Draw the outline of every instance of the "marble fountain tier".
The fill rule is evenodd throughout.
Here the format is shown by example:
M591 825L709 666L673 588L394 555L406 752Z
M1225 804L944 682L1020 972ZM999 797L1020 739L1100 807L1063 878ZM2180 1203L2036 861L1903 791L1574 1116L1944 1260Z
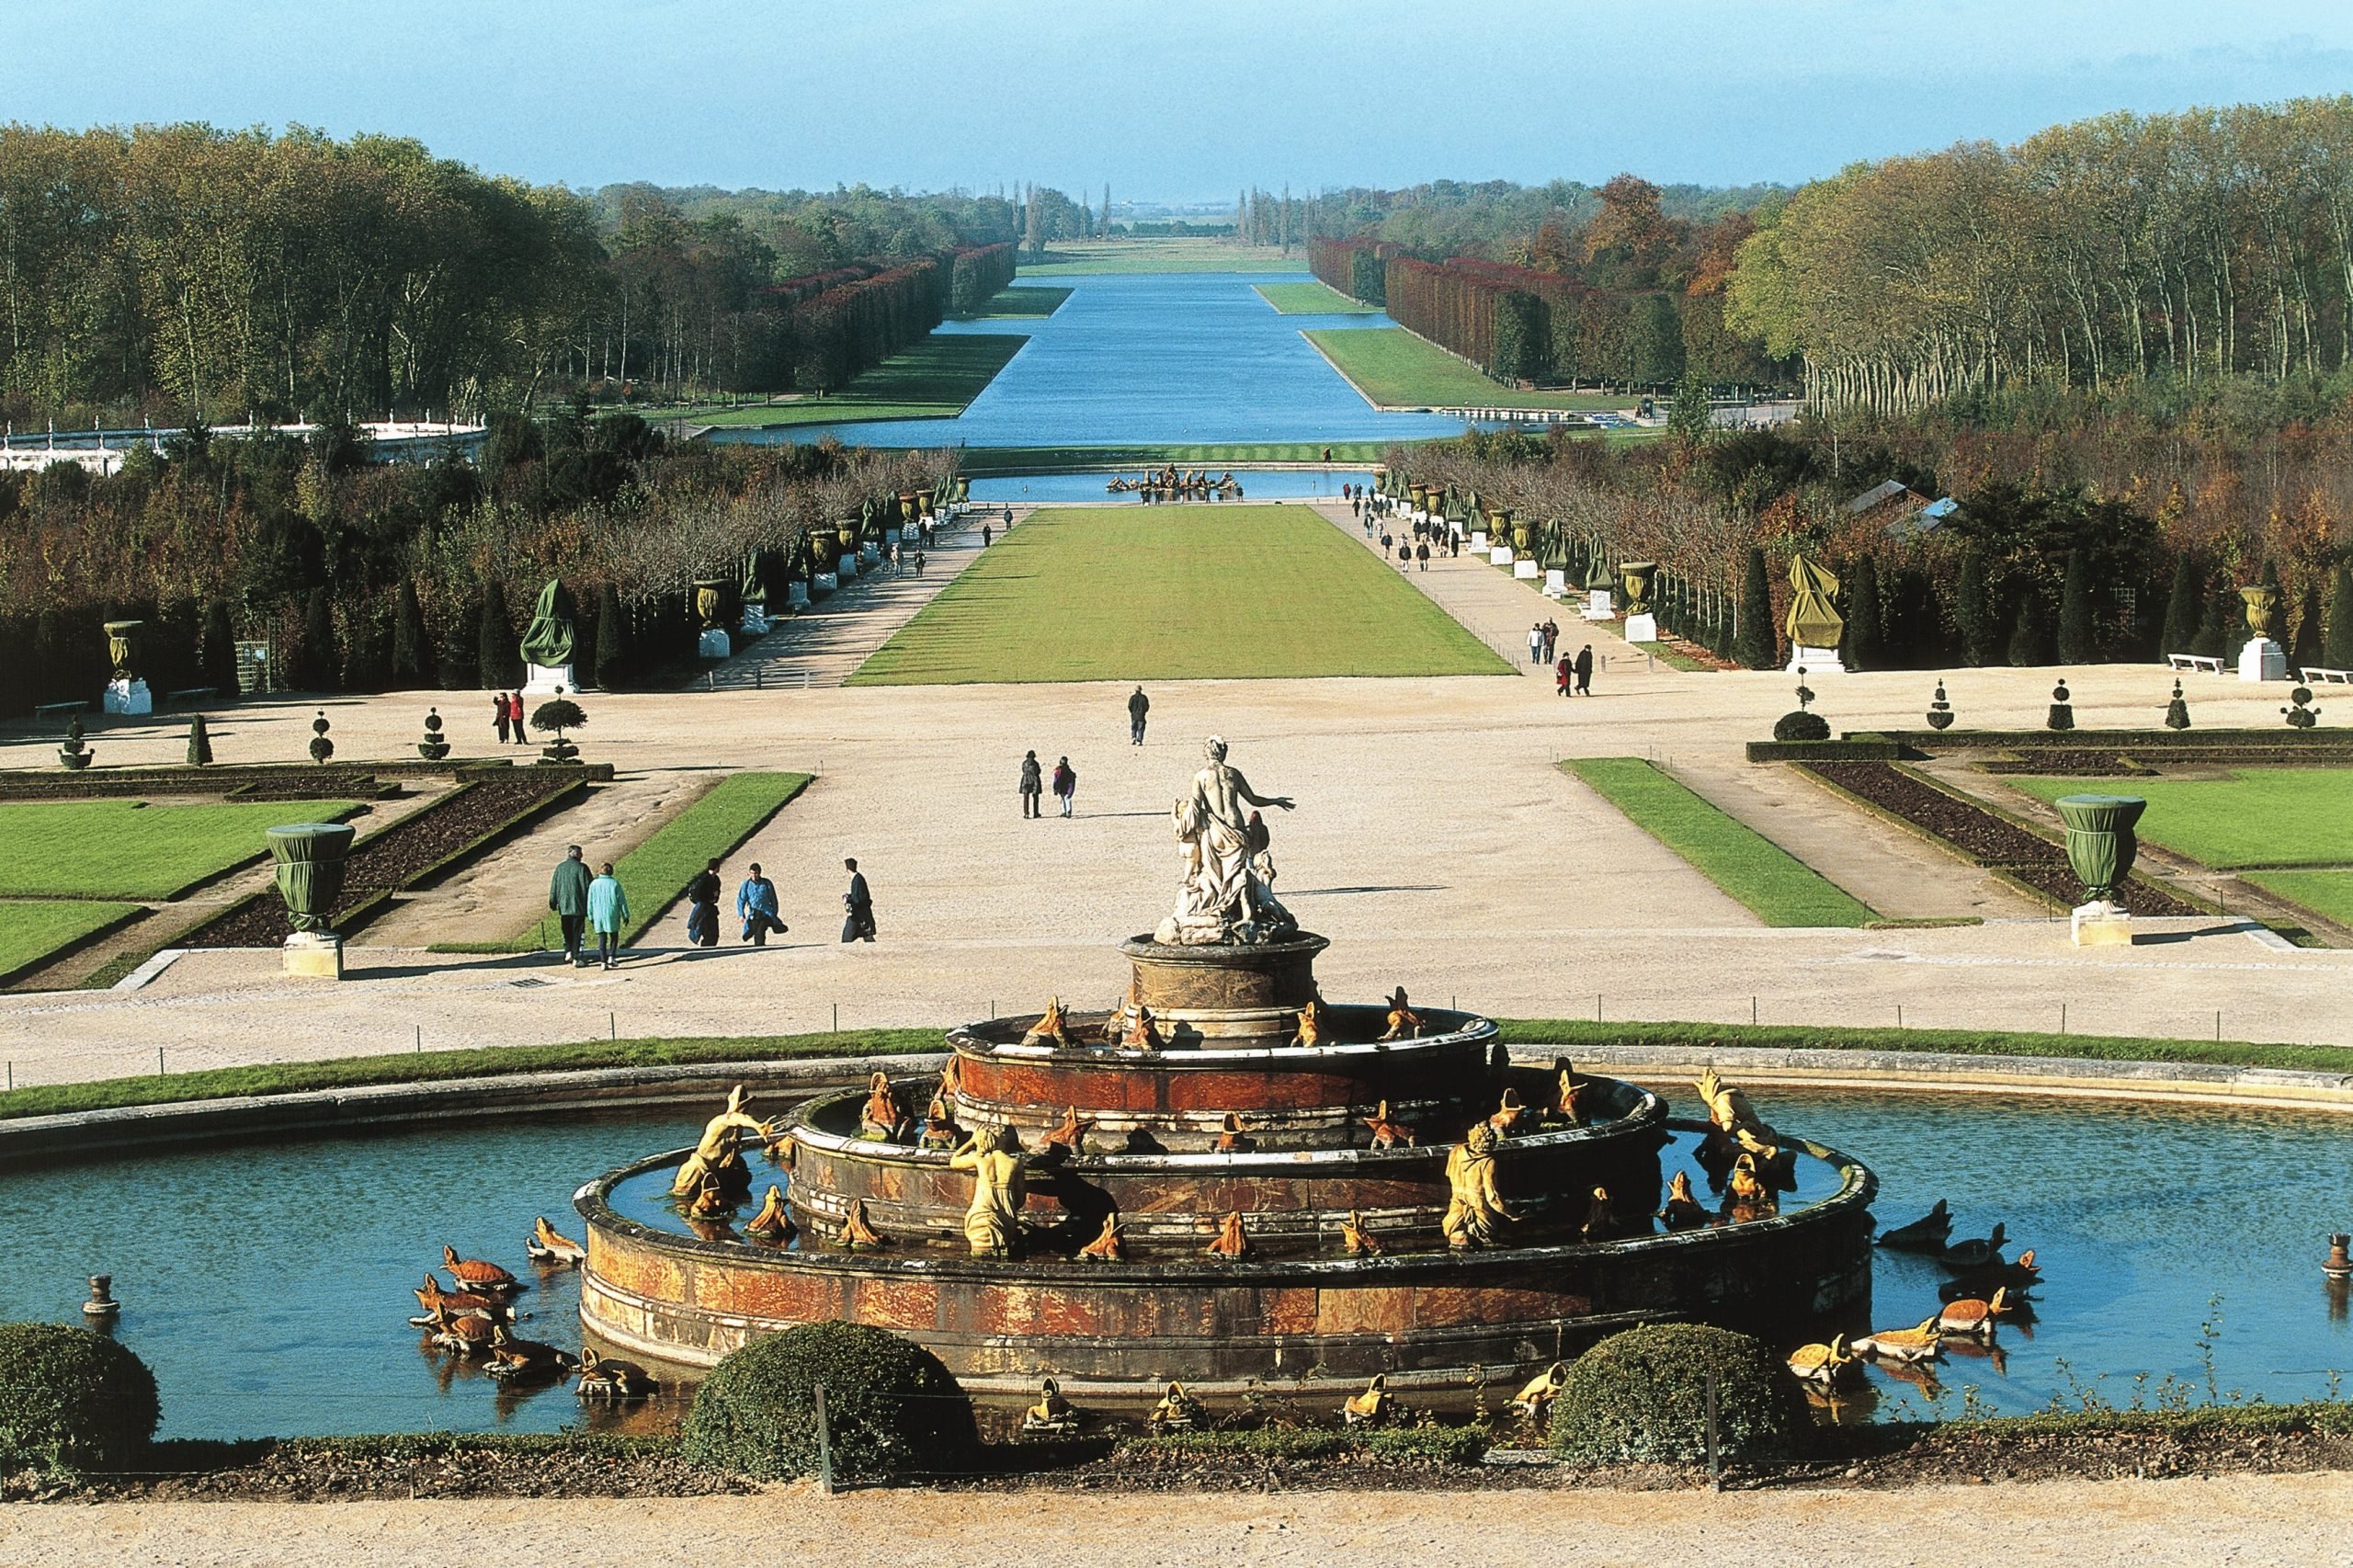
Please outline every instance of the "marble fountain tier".
M669 1176L687 1156L673 1151L608 1174L577 1195L588 1234L580 1312L591 1338L688 1369L706 1367L756 1335L803 1322L844 1318L921 1341L974 1392L1029 1392L1048 1374L1068 1393L1156 1395L1171 1378L1206 1395L1320 1376L1436 1389L1512 1384L1608 1333L1648 1320L1707 1320L1794 1342L1824 1325L1868 1326L1870 1173L1835 1151L1783 1138L1809 1200L1751 1205L1682 1230L1658 1230L1665 1149L1688 1147L1705 1126L1675 1122L1651 1090L1552 1064L1513 1064L1492 1021L1465 1012L1322 1003L1313 971L1325 939L1296 929L1272 898L1263 829L1253 821L1237 919L1200 922L1199 855L1189 854L1186 900L1156 933L1123 943L1131 981L1115 1010L1004 1018L949 1030L944 1071L820 1096L770 1123L713 1121L722 1161L689 1162L679 1202L709 1190L675 1230L620 1213L614 1188ZM758 1180L733 1144L769 1148L786 1211L756 1230L734 1220Z

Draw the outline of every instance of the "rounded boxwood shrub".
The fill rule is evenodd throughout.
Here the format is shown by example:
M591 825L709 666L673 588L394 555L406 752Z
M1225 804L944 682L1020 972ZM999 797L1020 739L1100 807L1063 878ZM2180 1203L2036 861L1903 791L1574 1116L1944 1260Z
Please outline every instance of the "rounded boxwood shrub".
M950 1466L977 1442L971 1401L941 1362L925 1348L898 1335L863 1325L830 1321L800 1325L754 1342L722 1358L699 1388L682 1430L684 1453L694 1463L761 1481L817 1475L820 1460L813 1390L824 1386L835 1476L884 1481L913 1470Z
M158 1423L160 1411L155 1381L138 1355L107 1336L77 1327L40 1323L0 1323L0 1475L28 1469L100 1469L123 1466L141 1457Z
M1705 1381L1711 1369L1717 1378L1719 1457L1727 1462L1763 1463L1791 1459L1805 1421L1801 1393L1784 1364L1757 1340L1732 1331L1690 1324L1662 1324L1628 1330L1600 1341L1574 1364L1552 1410L1551 1446L1564 1458L1576 1464L1702 1463L1706 1460Z
M1831 737L1831 727L1824 718L1808 710L1799 710L1787 713L1775 722L1773 737L1776 742L1826 741Z

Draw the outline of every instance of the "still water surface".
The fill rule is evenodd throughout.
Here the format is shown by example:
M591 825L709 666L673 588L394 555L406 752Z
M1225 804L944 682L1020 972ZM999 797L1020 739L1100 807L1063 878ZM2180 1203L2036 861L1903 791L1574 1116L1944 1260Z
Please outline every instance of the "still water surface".
M544 1430L611 1419L585 1413L567 1384L514 1392L419 1346L409 1292L448 1244L532 1279L522 1333L578 1347L576 1276L530 1268L520 1244L537 1213L578 1237L570 1196L584 1179L647 1153L690 1143L700 1115L643 1113L559 1117L226 1148L185 1149L0 1176L0 1319L74 1320L86 1274L110 1271L126 1306L118 1333L156 1369L168 1437L429 1430ZM2000 1360L1957 1352L1939 1369L1940 1396L1870 1373L1879 1415L1959 1415L1964 1386L2001 1411L2034 1410L2083 1382L2120 1405L2170 1377L2206 1393L2200 1328L2222 1299L2211 1358L2217 1390L2284 1399L2326 1395L2329 1369L2353 1369L2353 1340L2318 1271L2326 1233L2353 1218L2353 1170L2344 1158L2346 1121L2321 1114L1986 1097L1771 1090L1757 1098L1773 1123L1863 1158L1882 1182L1875 1213L1892 1227L1949 1198L1960 1238L2006 1221L2015 1249L2031 1245L2044 1272L2036 1323L2002 1329ZM1875 1323L1907 1327L1934 1311L1941 1272L1925 1260L1881 1251L1875 1263ZM1688 1085L1660 1085L1688 1110Z
M1074 291L1051 318L947 323L941 333L1028 333L1031 339L959 418L860 422L762 431L715 430L711 441L810 441L829 431L848 443L896 447L1006 447L1158 443L1410 440L1461 434L1464 421L1432 415L1377 413L1300 334L1303 329L1356 329L1393 325L1385 315L1285 315L1275 312L1251 286L1260 282L1306 279L1305 275L1211 274L1089 277L1067 279Z

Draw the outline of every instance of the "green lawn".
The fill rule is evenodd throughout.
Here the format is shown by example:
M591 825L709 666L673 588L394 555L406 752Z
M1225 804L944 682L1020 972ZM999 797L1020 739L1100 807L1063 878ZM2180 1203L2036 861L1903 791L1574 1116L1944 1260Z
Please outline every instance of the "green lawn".
M1255 284L1254 289L1280 314L1378 314L1379 307L1369 305L1318 281Z
M2073 794L2116 793L2143 796L2150 804L2138 827L2141 837L2217 869L2293 867L2353 866L2353 768L2270 767L2236 770L2224 779L2135 778L2110 784L2079 778L2015 778L2007 780L2047 801Z
M1876 913L1759 835L1715 807L1643 758L1573 758L1561 765L1770 926L1859 926L1879 918Z
M1257 463L1323 464L1327 451L1331 466L1365 467L1380 461L1391 444L1381 440L1328 442L1192 444L994 448L970 448L959 451L959 470L971 474L1041 472L1058 470L1130 469L1175 463L1185 466L1224 466ZM1237 476L1247 489L1247 474Z
M1022 278L1115 274L1233 272L1302 272L1307 268L1303 251L1284 252L1278 247L1244 245L1226 240L1209 238L1173 238L1169 239L1115 240L1074 245L1065 250L1047 250L1044 263L1020 262L1018 270Z
M1404 579L1305 506L1245 505L1045 509L990 547L849 678L852 685L1504 674L1508 666Z
M2353 869L2327 870L2283 870L2251 873L2245 880L2344 926L2353 926Z
M1066 287L1024 287L1015 286L1001 291L991 299L975 317L962 319L1009 318L1040 318L1051 316L1068 298L1074 290Z
M1302 333L1370 402L1381 406L1412 408L1454 406L1584 410L1625 407L1631 400L1603 392L1522 392L1493 381L1472 366L1402 327L1307 330Z
M145 804L131 800L0 804L0 894L160 901L267 849L265 829L278 824L337 820L355 809L348 801L295 801L265 803Z
M936 334L858 376L844 390L829 396L798 398L790 402L708 405L647 411L647 417L722 426L779 426L851 421L955 417L978 395L1029 339L1024 334Z
M137 904L55 899L0 901L0 975L6 975L136 911Z

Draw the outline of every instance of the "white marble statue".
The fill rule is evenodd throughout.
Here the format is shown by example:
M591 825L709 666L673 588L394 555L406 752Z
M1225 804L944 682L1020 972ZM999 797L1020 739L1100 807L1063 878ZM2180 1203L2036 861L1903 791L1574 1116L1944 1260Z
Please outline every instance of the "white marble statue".
M1226 762L1227 745L1213 735L1205 745L1205 766L1194 776L1188 793L1176 801L1171 813L1184 867L1177 909L1155 930L1155 939L1163 943L1192 945L1261 941L1296 930L1296 922L1272 894L1275 869L1268 850L1270 834L1256 807L1294 808L1290 797L1261 797L1254 792L1243 774Z

